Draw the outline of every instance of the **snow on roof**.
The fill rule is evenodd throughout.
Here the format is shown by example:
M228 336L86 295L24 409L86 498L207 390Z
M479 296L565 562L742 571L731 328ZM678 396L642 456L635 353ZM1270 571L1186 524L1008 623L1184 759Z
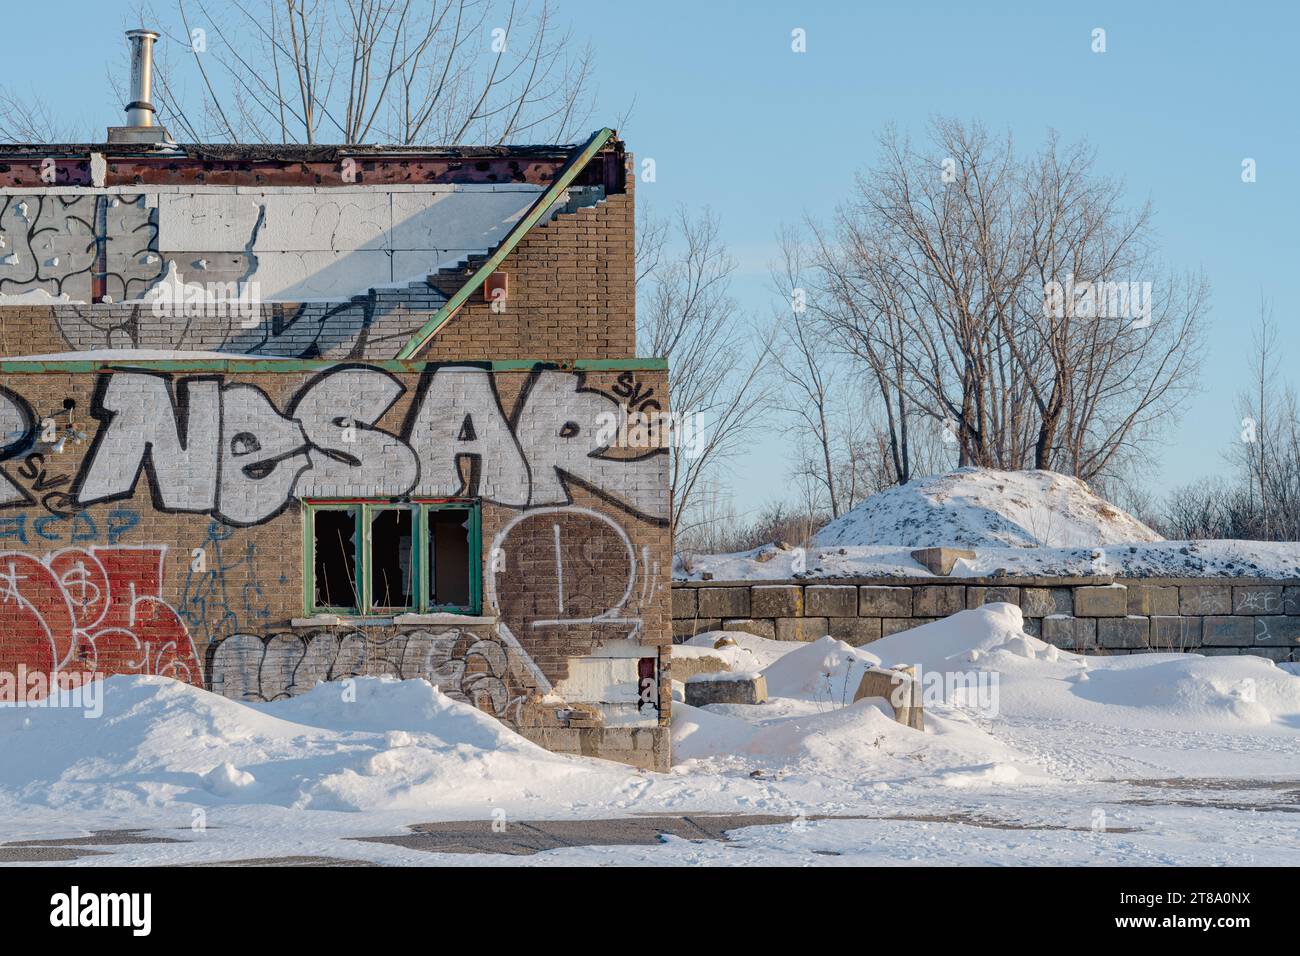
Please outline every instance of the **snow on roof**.
M918 479L870 497L822 529L812 541L816 545L931 547L1038 547L1065 548L1161 541L1160 536L1129 514L1093 494L1084 483L1074 478L1048 471L1004 471L967 467L942 475Z

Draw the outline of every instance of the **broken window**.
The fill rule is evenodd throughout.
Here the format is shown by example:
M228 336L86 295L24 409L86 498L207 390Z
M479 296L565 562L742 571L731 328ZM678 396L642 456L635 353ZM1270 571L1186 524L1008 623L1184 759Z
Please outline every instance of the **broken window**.
M428 511L430 605L445 609L463 609L469 607L471 586L470 561L470 545L472 514L470 510L461 508L446 508Z
M355 609L359 607L356 586L357 554L357 515L352 509L323 509L313 512L315 606L319 608L344 609Z
M372 512L370 526L371 572L370 576L371 606L380 609L409 609L414 605L413 554L414 535L413 530L415 512L408 508L386 508Z
M338 613L380 616L411 612L448 611L477 614L481 600L480 513L477 501L459 499L433 502L305 502L305 546L311 559L306 587L306 613Z

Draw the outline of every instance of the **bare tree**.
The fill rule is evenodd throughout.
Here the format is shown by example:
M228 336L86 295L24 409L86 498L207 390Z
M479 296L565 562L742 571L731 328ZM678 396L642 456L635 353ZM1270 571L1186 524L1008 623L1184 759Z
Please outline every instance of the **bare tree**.
M156 24L163 37L155 53L155 102L161 120L178 138L202 142L458 144L572 140L591 116L591 51L577 46L571 33L559 24L548 0L158 0L140 4L140 20ZM120 94L120 70L109 76Z
M0 89L0 142L11 143L50 143L71 142L79 139L74 128L57 119L52 109L35 93L23 97L11 90Z
M1061 148L1053 136L1036 157L1019 159L1009 136L997 141L979 127L940 119L933 125L930 149L918 150L891 130L881 138L883 161L877 169L859 177L853 200L841 207L830 227L811 224L816 279L813 305L841 348L861 361L880 389L895 469L901 482L910 477L913 422L919 415L953 435L960 464L1002 468L1050 468L1090 480L1115 472L1148 450L1160 423L1179 407L1195 383L1206 288L1204 279L1166 277L1155 260L1149 208L1130 213L1121 206L1119 185L1093 174L1093 155L1083 147ZM1061 302L1049 301L1059 285Z
M671 411L689 424L680 434L689 440L672 443L670 484L674 533L687 531L701 517L696 514L707 480L744 447L745 440L759 428L768 399L760 381L771 349L772 333L745 324L729 291L735 266L720 238L718 219L707 209L694 220L684 208L679 210L668 233L648 218L638 242L638 349L641 354L664 357L669 361Z
M789 311L777 316L777 346L772 351L772 364L781 381L781 393L775 407L784 414L784 434L794 439L799 452L794 476L810 484L808 511L812 511L820 500L826 500L833 518L841 514L837 476L839 450L834 443L845 435L835 417L836 353L826 347L814 318L808 314L802 276L802 250L794 233L787 229L778 236L783 262L772 270L772 283L778 295L784 297Z

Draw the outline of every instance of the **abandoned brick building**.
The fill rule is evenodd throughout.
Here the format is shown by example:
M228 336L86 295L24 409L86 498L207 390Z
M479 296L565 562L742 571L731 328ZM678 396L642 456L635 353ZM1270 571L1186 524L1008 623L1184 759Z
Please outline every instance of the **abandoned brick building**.
M269 701L355 674L425 678L547 747L665 769L669 760L670 545L667 452L612 440L610 423L630 411L667 411L665 362L635 356L633 182L622 143L607 129L576 146L457 148L175 146L136 103L131 125L111 130L108 144L0 146L0 672L163 674L238 700Z

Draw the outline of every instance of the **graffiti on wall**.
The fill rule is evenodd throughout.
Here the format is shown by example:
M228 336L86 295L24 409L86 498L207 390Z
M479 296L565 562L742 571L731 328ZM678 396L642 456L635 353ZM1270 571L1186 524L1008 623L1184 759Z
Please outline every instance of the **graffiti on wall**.
M500 558L488 576L487 603L500 609L499 633L518 653L543 693L564 676L558 661L539 668L527 650L550 632L562 632L572 656L582 656L611 639L637 640L643 627L642 611L658 591L658 563L651 561L648 547L643 546L639 556L625 530L615 521L592 509L570 506L531 510L515 517L502 528L493 542L489 555Z
M441 631L418 630L373 640L358 632L339 634L327 631L303 635L285 632L267 637L238 633L212 645L209 654L210 689L230 698L249 701L271 701L303 693L321 682L363 675L426 679L445 693L500 718L518 720L524 694L512 679L508 648L499 640L459 629Z
M172 376L152 371L116 370L98 376L83 455L63 459L44 448L38 433L44 417L15 391L0 388L0 510L0 539L73 544L43 559L15 550L0 565L0 668L167 674L240 699L269 700L302 692L319 681L361 673L425 678L496 716L516 719L526 693L547 692L565 677L567 657L587 656L612 639L637 641L645 626L643 615L662 585L648 546L635 546L621 520L573 501L575 487L653 525L667 523L667 454L661 449L624 458L601 437L600 420L629 400L654 402L653 392L632 379L620 380L616 397L587 386L583 374L544 368L531 374L508 409L489 370L471 366L435 368L421 375L401 415L392 414L410 386L391 373L367 365L344 365L328 368L279 401L252 384L218 375ZM344 634L272 634L266 590L283 589L287 577L261 582L252 539L235 536L236 528L266 523L296 498L472 496L517 510L491 541L485 585L486 606L500 615L494 634L409 632L382 641ZM118 540L141 521L127 501L146 488L158 511L210 515L201 564L183 560L169 604L162 592L164 548L123 546ZM195 657L195 640L209 647L206 676Z
M0 198L0 295L39 289L53 295L89 303L92 296L92 275L102 277L104 294L115 300L141 294L162 275L163 265L157 250L157 216L143 195L65 195L13 194Z
M616 399L584 386L582 375L548 370L534 374L510 416L505 413L490 372L472 367L444 367L424 375L401 432L386 431L376 424L407 390L399 379L385 371L365 366L342 366L316 376L294 395L283 414L258 387L211 376L172 377L150 372L114 372L101 377L91 411L101 423L76 479L74 497L80 507L130 498L143 475L159 511L211 514L230 525L247 526L270 520L295 497L435 497L474 496L508 507L531 508L570 503L567 482L576 482L633 513L661 522L667 520L666 457L661 449L635 458L611 457L598 429L599 415L620 408Z
M0 672L82 673L159 675L202 686L202 674L193 643L173 608L162 597L166 547L117 546L63 549L42 557L14 551L0 552L0 668Z

